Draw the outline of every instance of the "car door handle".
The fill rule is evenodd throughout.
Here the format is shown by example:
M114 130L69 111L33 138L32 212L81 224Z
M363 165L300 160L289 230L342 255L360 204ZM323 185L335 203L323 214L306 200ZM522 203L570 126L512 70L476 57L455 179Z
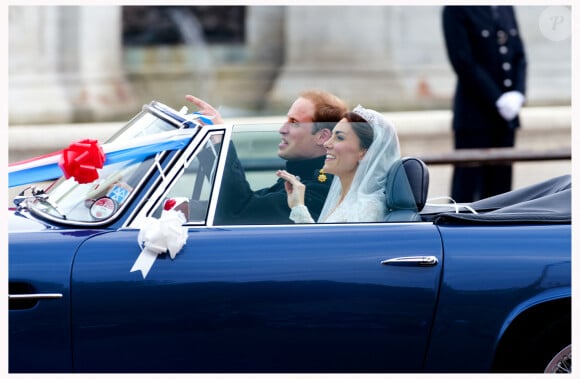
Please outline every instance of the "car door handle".
M409 256L407 257L401 257L393 258L381 261L381 264L386 265L411 266L434 266L438 264L438 259L434 256Z
M29 294L8 294L9 302L9 310L19 310L32 309L37 305L40 300L51 299L60 299L64 296L60 293L33 293Z
M59 293L39 293L37 294L9 294L9 300L30 300L51 299L58 299L63 297L63 295Z

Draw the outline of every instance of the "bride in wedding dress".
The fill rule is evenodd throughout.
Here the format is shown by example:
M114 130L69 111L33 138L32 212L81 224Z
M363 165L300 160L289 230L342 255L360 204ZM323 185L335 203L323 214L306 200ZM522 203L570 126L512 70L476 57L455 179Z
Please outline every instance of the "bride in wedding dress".
M395 128L381 113L358 105L352 112L347 112L334 128L332 136L324 145L327 151L325 163L321 171L320 180L325 180L325 173L333 174L334 178L317 223L354 222L375 222L384 220L386 211L384 190L387 174L390 168L400 157L399 143ZM276 175L286 180L285 185L290 211L290 219L296 223L315 223L304 203L305 186L300 179L284 170L279 170Z

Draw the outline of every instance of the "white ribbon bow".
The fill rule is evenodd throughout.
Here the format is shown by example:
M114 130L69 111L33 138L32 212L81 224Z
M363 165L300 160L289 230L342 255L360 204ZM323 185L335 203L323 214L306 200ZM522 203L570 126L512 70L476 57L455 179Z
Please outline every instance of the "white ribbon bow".
M138 243L143 249L129 272L141 271L143 278L147 276L158 255L168 252L173 260L186 242L188 233L186 228L182 226L186 221L184 214L180 210L163 210L160 219L149 217L146 218L145 226L140 229L138 236Z

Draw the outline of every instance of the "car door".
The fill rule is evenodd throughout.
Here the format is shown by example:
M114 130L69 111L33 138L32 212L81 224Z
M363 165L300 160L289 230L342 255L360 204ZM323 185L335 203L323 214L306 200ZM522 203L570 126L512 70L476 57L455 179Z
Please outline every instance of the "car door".
M146 278L130 270L141 250L137 242L137 231L129 230L93 237L82 246L74 262L72 286L73 356L75 370L117 372L401 372L420 370L433 316L441 270L441 245L434 226L426 223L405 224L317 225L274 227L189 228L187 244L173 260L166 254L158 257ZM389 259L409 256L429 256L439 261L426 264L407 262L392 265L380 263Z

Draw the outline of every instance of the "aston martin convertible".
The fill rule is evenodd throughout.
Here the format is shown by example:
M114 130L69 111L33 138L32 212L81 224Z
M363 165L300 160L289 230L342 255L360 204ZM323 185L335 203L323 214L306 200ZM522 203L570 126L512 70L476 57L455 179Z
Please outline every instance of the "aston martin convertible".
M102 145L91 139L76 142L61 151L9 166L9 185L22 188L8 214L9 270L9 373L396 373L571 372L571 177L567 175L468 204L436 203L428 199L429 169L421 159L406 156L391 169L386 187L389 215L383 222L365 223L301 224L252 221L244 223L216 217L220 208L219 190L227 184L224 172L233 145L251 186L257 189L275 182L275 170L285 164L276 154L277 125L214 125L199 120L200 116L153 101Z

